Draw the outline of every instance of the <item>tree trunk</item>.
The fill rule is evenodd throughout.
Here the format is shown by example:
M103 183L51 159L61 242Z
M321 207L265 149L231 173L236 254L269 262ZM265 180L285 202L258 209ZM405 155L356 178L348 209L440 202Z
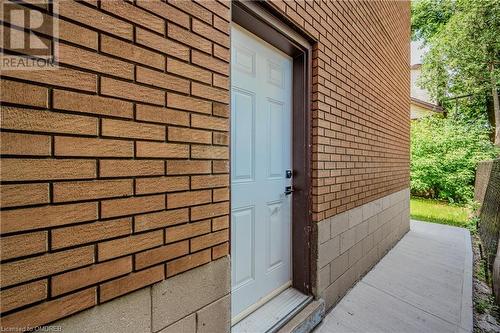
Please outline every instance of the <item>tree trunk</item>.
M496 81L493 74L494 70L493 63L490 67L490 74L491 82L492 94L493 104L495 123L495 138L494 143L495 145L500 147L500 106L498 92L496 84Z

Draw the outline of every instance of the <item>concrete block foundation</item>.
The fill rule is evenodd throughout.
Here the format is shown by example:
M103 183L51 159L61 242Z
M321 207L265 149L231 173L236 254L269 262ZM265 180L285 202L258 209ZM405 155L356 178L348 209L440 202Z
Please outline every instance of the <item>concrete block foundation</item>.
M97 332L150 333L156 332L167 333L191 333L218 332L222 333L230 331L230 261L228 256L222 258L148 287L79 313L51 324L51 326L60 326L63 332L70 332L93 333Z
M316 263L317 273L313 293L318 298L323 298L327 309L333 307L354 283L370 270L387 252L400 239L409 231L409 189L405 189L329 218L317 223L315 228L317 243L317 254Z

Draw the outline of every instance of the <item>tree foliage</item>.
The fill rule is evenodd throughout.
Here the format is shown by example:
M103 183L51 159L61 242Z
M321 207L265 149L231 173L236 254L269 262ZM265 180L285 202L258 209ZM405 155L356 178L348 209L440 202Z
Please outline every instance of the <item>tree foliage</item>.
M446 200L451 202L466 203L473 199L475 171L478 162L492 158L496 155L497 151L488 137L489 127L485 118L480 117L472 122L456 113L452 113L448 118L428 117L411 123L411 191L413 195Z
M421 79L419 83L422 87L428 90L431 97L439 102L446 109L458 106L449 98L459 96L468 95L475 107L473 111L486 114L490 110L490 118L494 127L496 118L497 127L500 127L500 110L494 102L498 102L498 92L497 88L500 84L500 0L419 0L412 3L412 36L423 40L429 50L423 60ZM466 108L461 112L469 112L471 108Z
M450 0L421 0L412 2L412 14L411 18L412 34L412 40L420 40L427 41L435 35L446 24L453 14L454 10L454 1Z

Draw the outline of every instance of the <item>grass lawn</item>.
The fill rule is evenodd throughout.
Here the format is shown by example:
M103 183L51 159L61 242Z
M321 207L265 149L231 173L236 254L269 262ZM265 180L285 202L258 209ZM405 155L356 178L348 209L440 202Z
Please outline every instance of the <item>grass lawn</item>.
M449 204L446 202L434 200L418 198L411 198L410 203L410 212L411 218L416 220L432 222L450 225L467 228L468 226L468 208Z

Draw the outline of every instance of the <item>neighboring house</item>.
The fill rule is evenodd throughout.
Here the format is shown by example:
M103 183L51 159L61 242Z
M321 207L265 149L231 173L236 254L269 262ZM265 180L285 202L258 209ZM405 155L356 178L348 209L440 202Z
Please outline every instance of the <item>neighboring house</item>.
M409 230L409 183L410 73L409 69L410 3L405 1L294 1L244 2L168 0L137 1L60 1L59 70L3 71L1 85L2 116L1 221L2 242L1 287L3 328L57 325L65 332L219 332L252 330L258 331L281 326L302 308L316 311L309 329Z
M411 119L417 119L434 114L441 114L443 111L442 107L436 104L431 98L426 90L419 87L417 83L421 73L422 58L426 51L421 42L411 42Z

